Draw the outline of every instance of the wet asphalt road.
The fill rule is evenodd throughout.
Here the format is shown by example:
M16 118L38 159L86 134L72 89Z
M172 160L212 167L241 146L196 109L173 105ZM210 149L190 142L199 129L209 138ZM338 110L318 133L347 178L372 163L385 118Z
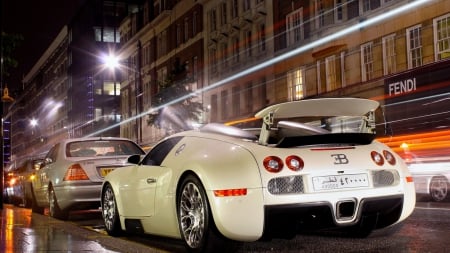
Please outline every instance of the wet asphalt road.
M0 252L118 252L185 252L182 243L177 240L144 235L129 235L125 237L115 238L108 236L104 231L99 212L85 212L73 214L68 222L60 221L40 214L32 214L30 209L20 208L5 204L0 222L1 226L0 235ZM450 202L438 203L418 202L414 213L400 226L375 231L367 238L362 239L345 237L335 233L327 232L308 234L301 234L290 240L277 239L267 242L242 243L237 246L237 253L250 252L384 252L450 252Z

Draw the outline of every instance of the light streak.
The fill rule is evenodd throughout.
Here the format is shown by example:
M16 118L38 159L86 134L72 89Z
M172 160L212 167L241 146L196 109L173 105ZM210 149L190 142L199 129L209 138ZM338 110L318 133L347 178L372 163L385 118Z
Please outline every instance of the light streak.
M122 121L121 122L87 135L87 137L97 135L126 123L134 121L138 118L140 118L166 107L196 96L201 93L218 87L245 76L297 55L306 51L325 44L329 42L345 36L352 33L380 22L387 19L392 18L405 12L419 7L419 6L433 1L428 0L416 0L381 14L372 18L353 25L352 26L324 37L306 45L302 46L263 62L231 76L223 79L204 88L173 100L163 105L158 106Z

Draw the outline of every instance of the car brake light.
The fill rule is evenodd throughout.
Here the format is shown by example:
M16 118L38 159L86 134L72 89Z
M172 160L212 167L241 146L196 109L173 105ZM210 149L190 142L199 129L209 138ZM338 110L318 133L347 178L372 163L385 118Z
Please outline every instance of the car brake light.
M409 183L413 182L413 177L411 176L407 176L406 178L406 182Z
M268 156L263 160L263 164L266 170L273 173L276 173L281 171L283 167L283 162L279 157L275 156Z
M292 156L289 156L285 159L286 165L288 168L294 171L298 171L303 169L304 165L304 164L303 160L299 157L294 155L290 155Z
M214 194L216 197L220 197L237 196L243 196L247 194L247 190L246 188L243 188L239 189L232 189L218 190L214 190Z
M379 153L375 151L372 151L371 153L371 157L372 159L377 165L382 166L384 164L384 160L383 156Z
M384 157L386 160L390 165L394 165L396 164L396 160L393 154L390 152L386 150L383 150L383 153Z
M16 178L12 178L13 179L10 179L9 183L12 187L16 182L18 180Z
M65 176L64 177L64 181L70 181L83 180L87 180L89 179L87 175L83 169L80 164L74 164L70 166L66 172Z

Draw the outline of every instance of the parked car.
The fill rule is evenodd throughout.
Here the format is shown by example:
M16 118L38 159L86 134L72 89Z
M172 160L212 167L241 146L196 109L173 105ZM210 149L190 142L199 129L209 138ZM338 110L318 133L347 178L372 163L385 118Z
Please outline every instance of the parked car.
M258 131L219 124L209 124L199 129L175 134L159 142L140 161L138 156L129 157L129 162L134 164L111 172L105 178L101 191L102 215L107 233L116 236L124 231L145 233L182 239L189 251L214 251L226 249L229 241L252 241L277 237L291 238L302 229L336 229L343 230L354 236L366 236L373 230L397 224L407 218L415 208L415 190L411 175L404 161L385 145L375 140L375 111L380 104L376 101L353 98L329 98L289 102L270 106L257 113L254 117L262 119L262 127Z
M7 167L6 171L4 171L3 184L3 202L11 204L14 203L14 191L16 186L17 178L14 171L12 171L12 167L11 165Z
M430 162L424 163L418 162L409 164L409 168L412 174L414 181L416 193L421 196L425 196L429 197L432 201L439 202L444 201L449 199L450 195L450 162Z
M13 184L11 184L12 189L10 199L11 199L11 203L17 206L31 207L32 199L32 192L31 181L35 176L36 171L38 170L43 160L42 158L35 158L27 157L29 158L24 158L12 162L9 168L9 172L15 175Z
M32 208L33 212L43 213L44 209L48 207L50 216L60 219L67 219L71 210L80 210L100 207L100 192L102 183L105 175L115 169L127 165L127 158L131 155L144 155L145 153L136 143L128 139L122 138L92 138L67 139L61 142L52 147L47 154L41 167L36 173L36 177L32 181L33 197Z

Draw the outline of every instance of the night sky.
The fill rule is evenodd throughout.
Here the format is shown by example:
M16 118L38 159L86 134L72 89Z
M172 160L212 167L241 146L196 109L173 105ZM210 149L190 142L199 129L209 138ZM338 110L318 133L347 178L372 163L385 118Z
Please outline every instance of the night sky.
M9 69L10 76L4 76L3 80L8 86L10 93L16 93L22 89L22 79L27 74L60 32L64 25L68 24L71 19L85 0L0 0L2 5L3 12L1 16L3 25L3 31L12 34L21 34L24 38L20 47L16 49L14 56L18 62L19 66L15 69Z

